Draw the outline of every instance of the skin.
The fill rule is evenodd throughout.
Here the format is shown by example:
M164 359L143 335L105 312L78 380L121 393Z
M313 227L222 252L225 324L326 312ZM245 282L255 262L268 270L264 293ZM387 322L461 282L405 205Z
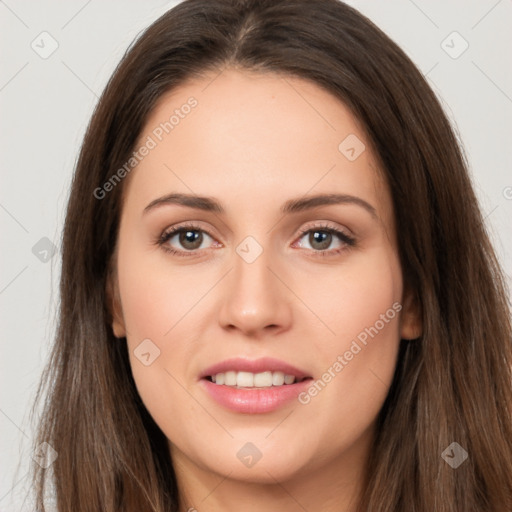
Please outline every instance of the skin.
M375 431L375 421L388 392L395 368L400 338L415 339L422 332L416 305L405 291L398 255L391 196L364 130L343 103L317 85L297 78L230 69L187 82L161 98L140 135L138 145L192 95L199 103L135 168L126 181L113 280L109 284L115 336L126 337L134 379L145 406L167 437L178 480L183 511L272 511L335 510L354 511L366 460ZM306 406L296 400L272 413L245 415L222 408L198 384L199 373L212 364L236 356L252 359L271 356L299 367L318 380L363 330L375 324L397 302L403 308ZM167 229L190 221L204 229L202 242L184 257L169 254L154 241ZM369 203L376 211L376 218L358 204L336 204L284 215L278 210L286 200L321 193L351 194ZM206 212L179 205L161 205L143 213L149 203L173 191L217 198L227 210L225 214ZM327 224L356 237L356 246L347 246L334 235L324 246L299 232ZM367 149L352 163L337 147L350 134L355 134ZM139 343L148 338L160 349L160 356L147 367L133 354ZM249 264L235 250L248 235L256 239L264 252ZM263 457L249 469L235 455L249 441L261 451ZM187 249L176 235L166 244L186 253ZM331 256L314 256L325 247Z

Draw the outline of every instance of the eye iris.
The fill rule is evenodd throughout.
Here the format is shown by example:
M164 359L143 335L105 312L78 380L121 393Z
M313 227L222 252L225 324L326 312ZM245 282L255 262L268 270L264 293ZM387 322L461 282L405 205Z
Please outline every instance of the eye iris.
M309 241L312 247L315 247L313 242L320 242L321 247L316 247L321 250L324 250L328 248L331 242L332 234L328 232L324 231L314 231L310 233Z
M203 234L197 231L188 230L186 231L182 231L179 236L179 241L182 246L186 248L191 250L199 248L202 242ZM192 247L191 247L186 244L192 244Z

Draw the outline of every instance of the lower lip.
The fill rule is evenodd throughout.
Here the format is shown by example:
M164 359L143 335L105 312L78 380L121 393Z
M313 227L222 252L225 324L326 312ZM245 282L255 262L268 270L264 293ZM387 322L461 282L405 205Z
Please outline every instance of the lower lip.
M292 384L262 388L253 388L241 389L229 386L216 384L206 379L201 379L201 383L212 398L221 405L231 410L239 413L254 414L270 412L278 409L298 398L298 395L308 387L313 379L309 378L300 382Z

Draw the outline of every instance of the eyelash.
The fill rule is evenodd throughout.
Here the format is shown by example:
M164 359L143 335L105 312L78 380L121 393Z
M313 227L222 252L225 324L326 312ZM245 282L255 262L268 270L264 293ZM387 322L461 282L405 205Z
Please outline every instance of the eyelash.
M326 257L335 256L355 246L356 240L342 231L328 225L322 225L307 228L301 231L298 238L301 239L306 234L317 231L326 232L336 236L345 246L341 248L333 250L317 250L309 249L308 251L313 253L315 257ZM177 234L182 232L193 231L205 233L212 238L215 238L207 231L194 224L186 224L171 228L163 232L157 239L155 243L165 251L173 255L181 257L191 257L199 250L181 251L177 250L170 247L167 242Z

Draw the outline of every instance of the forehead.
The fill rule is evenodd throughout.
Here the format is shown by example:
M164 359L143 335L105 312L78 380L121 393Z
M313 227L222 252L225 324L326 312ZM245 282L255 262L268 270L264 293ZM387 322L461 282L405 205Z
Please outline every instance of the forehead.
M249 205L248 199L260 198L281 203L289 198L312 193L338 192L358 194L374 204L381 217L389 216L391 207L387 186L378 169L377 160L362 126L341 101L314 83L295 77L267 73L263 74L229 69L191 80L161 97L149 116L134 149L147 145L152 147L130 174L127 195L135 195L147 204L155 195L177 191L215 196L225 196L230 205L242 208Z

